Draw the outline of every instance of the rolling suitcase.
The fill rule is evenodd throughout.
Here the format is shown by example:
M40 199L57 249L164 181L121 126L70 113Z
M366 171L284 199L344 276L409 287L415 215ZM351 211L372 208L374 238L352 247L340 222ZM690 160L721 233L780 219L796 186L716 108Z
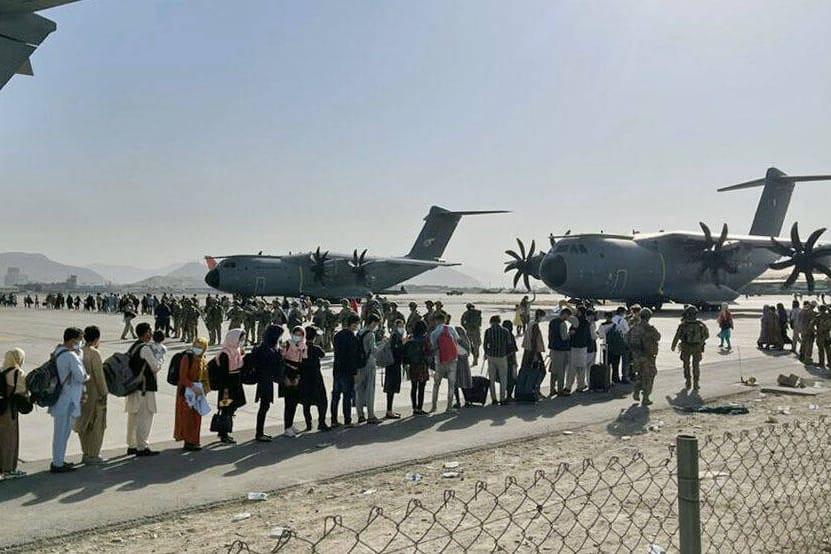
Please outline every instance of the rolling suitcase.
M468 389L463 389L463 393L466 403L480 404L482 405L486 404L490 386L490 381L488 378L481 376L472 376L472 382L473 386Z

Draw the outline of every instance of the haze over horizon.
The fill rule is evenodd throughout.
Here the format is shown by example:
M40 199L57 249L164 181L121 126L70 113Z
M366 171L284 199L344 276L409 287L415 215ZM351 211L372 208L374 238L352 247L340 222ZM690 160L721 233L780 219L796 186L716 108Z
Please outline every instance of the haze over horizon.
M717 187L761 177L772 164L791 174L830 173L831 78L826 25L831 19L831 2L757 2L752 4L631 2L622 3L461 1L457 2L245 2L245 6L212 0L197 3L139 0L85 1L43 12L59 26L33 56L35 78L15 77L0 93L0 161L3 199L12 205L0 222L0 250L37 252L71 265L103 264L155 268L212 255L321 249L345 252L368 247L371 256L407 253L433 203L453 210L510 209L513 214L463 219L443 258L497 273L516 236L546 247L548 233L677 229L698 230L698 220L718 229L727 220L733 233L747 234L762 189L716 194ZM824 205L828 183L803 183L796 187L785 228L798 219L804 235L827 223Z

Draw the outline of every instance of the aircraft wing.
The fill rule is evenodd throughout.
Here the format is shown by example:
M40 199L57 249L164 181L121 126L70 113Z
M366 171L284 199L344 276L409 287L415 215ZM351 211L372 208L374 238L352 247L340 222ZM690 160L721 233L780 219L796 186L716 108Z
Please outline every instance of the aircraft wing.
M382 257L376 257L372 258L372 263L387 262L403 265L426 267L430 268L441 267L453 267L463 265L459 263L450 263L438 260L424 260L396 257L390 257L386 258Z
M0 90L16 74L33 75L30 57L36 49L56 28L56 23L33 12L73 2L79 0L0 0Z
M650 242L655 241L672 243L679 246L687 246L691 247L704 246L706 242L704 233L681 231L671 231L665 232L646 234L636 234L632 239L636 242ZM729 250L743 247L771 249L771 238L751 235L728 235L725 244L725 249ZM777 241L785 245L790 245L791 241L791 237L776 237ZM816 248L827 247L831 248L831 243L818 243Z

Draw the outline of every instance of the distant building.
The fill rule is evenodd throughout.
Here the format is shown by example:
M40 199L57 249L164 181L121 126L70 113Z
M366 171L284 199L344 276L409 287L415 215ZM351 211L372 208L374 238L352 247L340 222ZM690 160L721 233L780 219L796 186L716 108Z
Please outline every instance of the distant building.
M66 284L69 289L77 289L78 287L78 276L76 275L70 275L70 276L67 281Z
M6 274L4 278L4 285L8 287L12 287L24 284L28 282L28 277L22 273L20 268L14 267L9 267Z

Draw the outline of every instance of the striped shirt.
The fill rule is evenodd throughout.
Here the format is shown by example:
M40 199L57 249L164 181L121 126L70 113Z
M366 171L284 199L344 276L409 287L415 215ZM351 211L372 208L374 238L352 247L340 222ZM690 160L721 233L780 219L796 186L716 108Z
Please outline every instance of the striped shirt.
M485 355L491 357L505 357L508 353L508 348L511 338L510 332L499 324L493 324L485 331L483 344Z

